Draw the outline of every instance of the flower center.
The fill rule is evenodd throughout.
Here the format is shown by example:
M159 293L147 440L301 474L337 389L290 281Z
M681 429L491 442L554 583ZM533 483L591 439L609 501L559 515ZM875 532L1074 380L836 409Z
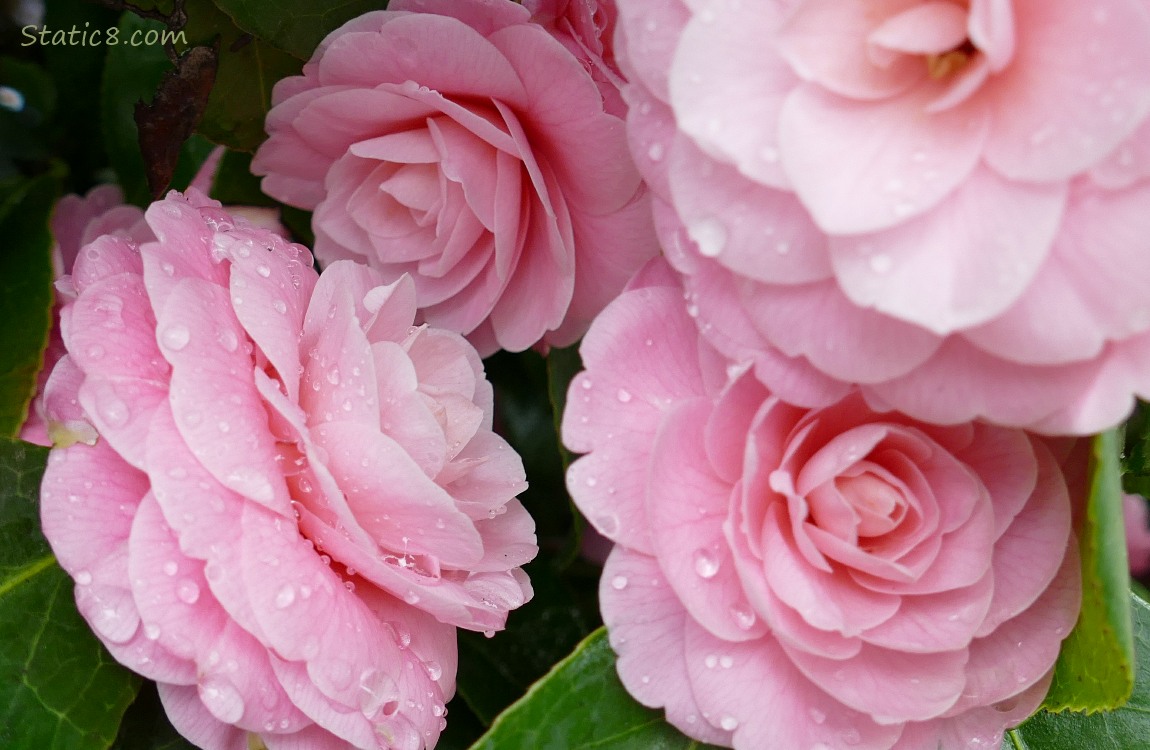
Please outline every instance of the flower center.
M859 517L857 531L859 537L875 537L888 533L896 527L905 515L906 503L900 492L888 482L868 472L856 476L840 477L835 480L837 488Z
M947 77L965 67L978 50L969 39L957 47L942 53L927 55L925 59L928 72L931 78L937 80Z

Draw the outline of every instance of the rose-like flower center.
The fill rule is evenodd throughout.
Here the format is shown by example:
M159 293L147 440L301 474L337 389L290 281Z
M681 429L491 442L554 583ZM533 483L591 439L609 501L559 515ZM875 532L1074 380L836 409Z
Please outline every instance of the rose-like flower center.
M857 531L859 537L876 537L887 533L896 528L906 514L906 502L901 493L887 482L868 471L856 476L839 477L835 481L835 485L846 502L851 506L858 516Z
M932 79L938 80L954 74L964 68L978 51L969 39L954 49L938 54L931 54L926 56L926 65L928 73Z

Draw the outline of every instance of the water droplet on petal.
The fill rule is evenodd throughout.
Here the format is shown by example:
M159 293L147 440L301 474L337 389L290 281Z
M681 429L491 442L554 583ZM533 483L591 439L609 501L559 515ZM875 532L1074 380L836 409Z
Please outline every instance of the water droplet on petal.
M649 159L653 162L658 162L662 160L665 154L665 148L663 144L656 142L650 146L647 152Z
M883 274L888 273L891 269L893 265L892 259L887 254L876 254L870 258L869 263L870 269L876 273Z
M438 681L442 676L443 671L439 663L433 660L423 662L423 664L430 678L434 681Z
M266 278L270 277L271 271L269 267L261 264L256 268L257 272L261 277Z
M169 576L174 576L178 571L178 566L177 562L173 561L168 561L163 564L162 569L165 574Z
M813 722L822 725L826 720L827 716L824 712L816 708L810 708L809 714Z
M705 667L709 669L713 669L717 666L718 662L718 657L713 654L709 654L704 659L704 663Z
M209 676L199 687L199 695L202 702L215 717L227 724L233 724L242 718L245 708L243 698L235 687L225 678L218 676Z
M711 551L704 549L700 549L695 552L694 557L694 569L699 576L705 579L711 579L718 573L720 566L720 562L716 556Z
M717 257L723 250L727 241L727 229L719 220L712 218L707 218L699 221L691 225L688 230L688 234L697 245L700 253L707 257Z
M100 400L98 403L98 411L108 425L113 428L122 426L126 424L130 417L130 412L126 403L115 397L109 397Z
M295 589L291 584L287 584L280 589L277 593L274 602L277 609L284 609L290 606L295 600Z
M628 584L628 580L626 576L619 575L614 577L611 581L612 588L620 591L626 588Z
M186 604L194 604L198 599L200 595L200 590L198 585L194 582L190 580L185 580L180 583L177 588L177 597Z
M739 725L739 721L735 718L729 715L725 715L721 717L719 724L722 729L726 731L734 731Z
M161 335L161 344L171 351L179 351L186 347L190 340L190 331L186 326L180 325L172 325L165 328Z
M617 393L617 398L620 402L625 403L629 403L632 399L632 394L628 391L624 389L620 388Z
M92 576L90 572L86 570L80 570L75 577L76 583L82 586L86 586L92 583Z

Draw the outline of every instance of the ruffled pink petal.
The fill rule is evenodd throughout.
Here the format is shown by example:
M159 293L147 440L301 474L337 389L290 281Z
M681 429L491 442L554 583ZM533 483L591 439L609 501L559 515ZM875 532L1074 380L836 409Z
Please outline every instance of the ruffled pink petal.
M202 280L187 279L171 290L168 300L157 316L157 334L165 358L172 364L171 404L180 432L197 458L225 486L290 517L288 492L276 463L274 442L266 428L267 415L252 381L252 361L244 346L248 339L231 308L244 300Z
M920 60L910 56L876 62L870 53L870 32L884 19L889 18L917 4L914 0L851 0L844 2L829 0L815 0L802 3L787 17L774 41L775 48L800 77L843 97L866 100L874 100L899 94L926 76L926 71Z
M600 604L612 648L617 655L616 669L623 684L635 699L647 706L665 708L667 721L690 736L705 742L729 744L730 732L714 726L704 718L692 687L685 658L685 627L688 617L654 558L617 546L607 559L600 584Z
M179 686L161 683L157 687L166 715L178 732L197 746L206 750L248 750L247 733L240 729L220 721L210 713L201 701L195 686Z
M951 196L926 214L879 233L832 239L829 247L840 286L854 304L923 326L941 336L992 319L1014 303L1044 266L1063 216L1066 194L1064 185L1022 185L1008 182L984 167L977 167Z
M808 83L795 88L784 103L778 122L782 164L796 192L823 231L833 234L855 234L893 227L938 205L969 177L980 157L989 129L990 113L977 99L962 106L926 115L924 109L935 94L931 86L893 99L872 102L850 102L826 93Z
M1150 41L1150 14L1142 5L1121 0L1105 0L1087 5L1071 1L1054 4L1040 0L1016 0L1013 5L1018 33L1012 63L987 84L986 92L995 117L986 141L985 157L990 166L1011 179L1034 181L1064 180L1100 161L1141 124L1150 109L1150 58L1144 53Z
M744 628L731 613L750 610L724 536L724 524L731 502L732 487L715 475L707 461L703 432L710 406L704 399L680 402L663 419L653 445L647 487L647 516L650 520L653 547L665 576L692 618L716 636L728 641L743 641L761 637L766 629L760 623Z
M800 81L784 60L764 51L762 41L775 35L784 17L783 7L769 2L752 14L729 12L710 13L708 20L702 23L697 17L683 30L670 71L670 100L675 111L678 128L711 158L734 167L756 184L782 189L790 184L779 164L778 134L767 123L776 123L785 95ZM724 49L724 54L716 55L714 49Z
M728 643L716 638L689 619L685 627L685 650L691 685L695 691L706 720L717 728L733 731L733 742L740 747L816 747L821 743L831 747L861 746L884 747L897 735L898 727L881 727L871 718L846 706L827 695L792 666L785 650L770 636L744 643Z

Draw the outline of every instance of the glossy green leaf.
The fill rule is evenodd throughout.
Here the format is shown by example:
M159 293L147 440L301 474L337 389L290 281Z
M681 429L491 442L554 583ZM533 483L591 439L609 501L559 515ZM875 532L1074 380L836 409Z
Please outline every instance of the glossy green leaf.
M135 46L124 41L133 39L137 31L141 35L164 28L158 22L141 19L130 13L124 13L117 28L119 44L108 47L101 92L101 122L107 154L128 202L143 206L151 202L143 158L140 151L134 114L137 101L151 101L163 74L173 66L160 45ZM194 136L184 144L172 184L175 189L185 189L212 146L204 137Z
M687 738L665 721L660 711L643 707L631 698L618 679L614 665L615 659L604 629L600 629L583 641L570 656L559 663L520 700L499 716L489 731L473 746L472 750L592 750L699 750L712 747Z
M1054 680L1043 707L1052 710L1096 711L1117 708L1124 703L1133 688L1134 675L1128 566L1124 540L1120 469L1120 436L1116 429L1094 437L1092 442L1089 495L1080 539L1083 579L1082 609L1076 626L1064 643L1055 670Z
M212 184L211 196L225 205L260 206L270 207L278 205L274 200L262 192L260 186L260 178L251 173L250 168L252 157L250 153L228 150L223 155Z
M1128 492L1150 496L1150 405L1139 401L1125 426L1124 445L1122 466L1123 472L1123 488Z
M307 59L326 35L349 20L370 11L386 7L386 0L338 0L334 2L317 3L310 0L282 0L276 3L268 3L257 0L215 0L216 4L243 30L303 60Z
M188 20L186 32L188 44L210 44L218 38L219 61L215 85L212 90L206 110L197 130L212 141L240 151L252 151L265 139L264 120L270 105L272 88L277 81L286 76L299 74L301 67L300 61L267 43L260 34L255 38L239 28L210 0L189 0L185 6ZM267 12L287 15L281 4L263 4Z
M101 750L111 745L123 714L135 694L139 679L115 663L89 630L74 606L72 581L57 564L39 530L38 487L49 451L20 441L0 438L0 746L7 750Z
M1119 709L1088 714L1073 712L1051 713L1042 710L1016 730L1009 732L1003 746L1004 750L1138 750L1150 746L1150 604L1137 597L1129 597L1134 616L1134 634L1138 667L1133 691L1128 702Z
M53 304L51 251L52 241L48 224L50 213L57 195L58 183L53 175L45 175L18 185L0 208L0 237L4 238L0 252L0 319L5 322L0 328L0 436L15 436L26 419L29 403L35 392L37 376L51 325Z
M119 732L110 750L195 750L195 746L180 735L171 724L164 710L154 683L145 681L136 697L127 710L120 725Z

